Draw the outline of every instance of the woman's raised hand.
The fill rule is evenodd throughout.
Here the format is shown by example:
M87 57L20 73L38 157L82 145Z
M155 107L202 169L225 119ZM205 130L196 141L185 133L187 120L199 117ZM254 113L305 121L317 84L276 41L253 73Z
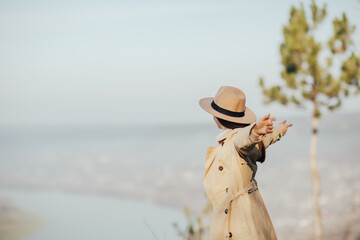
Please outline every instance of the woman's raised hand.
M273 121L277 120L276 119L275 117L271 117L270 119L270 112L269 114L260 119L254 126L253 129L254 133L259 135L263 135L274 132L273 131Z
M286 133L288 128L292 126L292 124L286 124L286 120L282 121L279 125L283 125L282 130L282 135L283 137Z

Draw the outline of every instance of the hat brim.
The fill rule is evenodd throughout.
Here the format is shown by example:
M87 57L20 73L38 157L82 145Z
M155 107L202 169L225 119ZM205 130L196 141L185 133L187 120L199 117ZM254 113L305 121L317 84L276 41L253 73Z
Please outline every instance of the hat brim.
M219 112L212 108L211 104L214 98L213 97L210 97L206 98L200 99L199 103L202 108L207 112L216 117L229 121L236 123L250 124L256 121L256 116L252 110L247 107L245 107L245 111L244 116L240 117L234 117L223 114Z

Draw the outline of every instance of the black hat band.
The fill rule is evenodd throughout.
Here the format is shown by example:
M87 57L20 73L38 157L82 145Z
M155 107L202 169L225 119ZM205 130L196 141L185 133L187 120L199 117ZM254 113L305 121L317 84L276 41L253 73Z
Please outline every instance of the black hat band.
M245 115L245 111L241 112L237 112L231 111L224 109L219 106L213 101L212 101L211 105L213 109L220 113L221 113L228 116L235 117L243 117Z

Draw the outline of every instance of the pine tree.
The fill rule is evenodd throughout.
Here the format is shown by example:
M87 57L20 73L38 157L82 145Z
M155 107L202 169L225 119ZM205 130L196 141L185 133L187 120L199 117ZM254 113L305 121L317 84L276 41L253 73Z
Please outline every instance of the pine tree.
M355 95L360 93L359 79L360 79L360 61L359 54L356 54L351 36L356 27L350 24L345 13L339 18L333 19L333 31L332 35L326 44L317 41L315 37L319 24L322 23L327 14L326 5L319 7L313 0L310 9L310 15L306 15L303 4L299 7L292 6L290 13L290 18L288 24L283 27L283 33L284 39L280 46L281 62L283 68L281 73L282 83L271 87L266 87L263 78L260 78L259 83L265 97L264 103L278 102L283 105L293 105L305 109L310 106L312 107L312 133L310 145L310 166L312 175L315 222L315 234L317 240L323 239L323 228L319 203L320 193L320 185L319 174L317 168L316 156L318 132L318 121L321 116L321 111L327 108L331 111L338 109L341 105L343 99L348 96Z

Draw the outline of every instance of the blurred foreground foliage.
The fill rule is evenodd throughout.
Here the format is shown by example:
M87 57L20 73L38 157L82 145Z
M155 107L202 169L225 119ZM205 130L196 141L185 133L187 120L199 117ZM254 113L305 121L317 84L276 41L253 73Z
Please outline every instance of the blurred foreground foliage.
M206 220L208 216L211 212L212 211L212 207L210 202L208 202L200 215L197 215L192 212L188 206L184 207L184 214L186 218L187 222L185 229L181 229L178 225L177 223L173 223L173 225L177 232L180 237L185 240L205 240L209 230L209 224Z

